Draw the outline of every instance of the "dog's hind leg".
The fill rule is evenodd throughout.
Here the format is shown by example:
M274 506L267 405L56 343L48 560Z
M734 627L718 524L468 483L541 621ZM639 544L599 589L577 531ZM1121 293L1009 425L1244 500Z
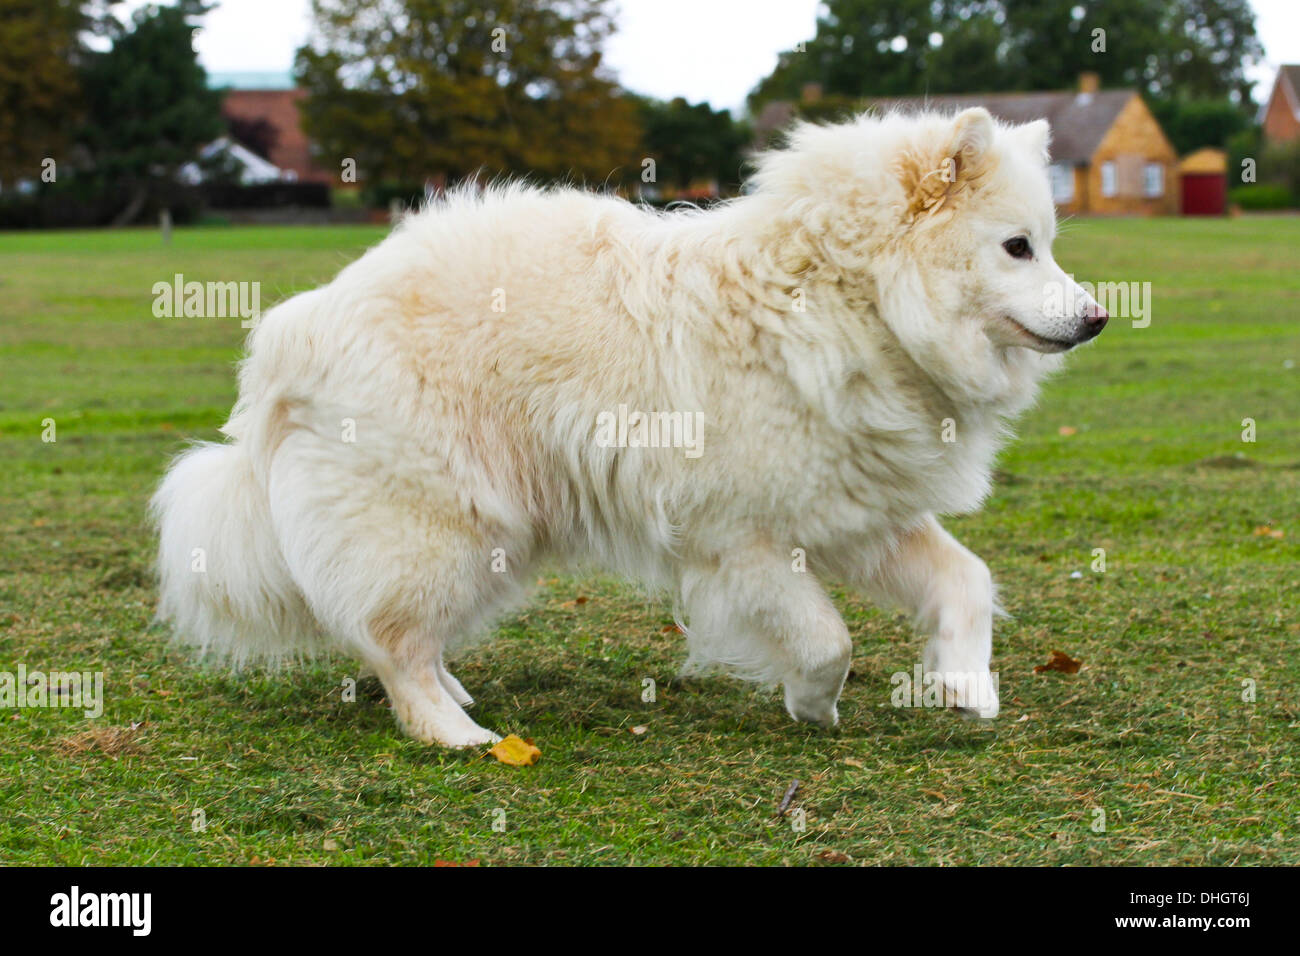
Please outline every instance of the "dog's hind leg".
M923 654L924 672L934 674L943 687L945 703L974 716L993 718L999 711L997 688L990 671L992 648L992 618L995 608L993 583L986 564L947 533L931 515L922 526L901 536L864 583L875 595L912 613L919 629L931 636Z
M423 564L431 586L425 590L403 589L368 615L364 640L356 642L356 649L387 688L399 724L407 734L420 741L450 747L467 747L496 742L500 736L476 724L464 711L474 700L442 662L446 641L475 628L501 599L499 577L486 570L474 574L472 554L483 550L443 536L440 543L444 551L441 561L430 559Z
M461 707L468 708L474 704L474 699L448 669L440 658L435 667L438 677L444 688Z
M444 673L433 645L422 632L417 630L404 633L396 650L390 650L376 641L366 661L376 672L388 693L397 721L405 733L421 742L457 748L490 744L500 739L499 735L476 724L463 710L462 703L444 683ZM460 694L469 697L461 688Z
M848 631L833 604L812 575L795 567L780 554L760 548L733 553L708 571L696 569L683 576L683 596L689 616L688 639L692 652L687 671L718 664L742 677L783 684L786 709L794 719L832 725L838 723L837 702L849 670L852 646Z
M495 542L473 514L460 506L454 494L422 474L386 473L357 449L300 432L285 438L272 468L271 509L290 573L322 627L382 680L402 729L420 741L452 747L477 746L498 738L473 722L461 707L470 697L441 664L445 648L485 624L490 614L514 593L516 575L492 573L492 545L504 542L511 554L523 552L503 531Z

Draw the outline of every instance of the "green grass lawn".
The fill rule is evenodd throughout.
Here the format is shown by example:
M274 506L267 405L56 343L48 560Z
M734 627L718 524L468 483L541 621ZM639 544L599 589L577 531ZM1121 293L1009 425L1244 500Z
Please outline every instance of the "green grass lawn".
M891 707L889 675L911 669L921 648L905 619L836 589L857 648L835 731L790 723L776 695L721 678L674 682L684 651L666 606L612 579L547 578L531 603L455 668L479 702L473 716L484 726L534 739L544 756L529 769L424 747L401 736L373 680L347 703L340 687L356 666L340 658L275 675L194 669L152 623L151 544L143 507L167 460L190 437L214 438L234 398L232 366L244 334L235 320L154 318L151 285L178 272L193 280L260 280L264 304L321 282L383 234L372 228L181 229L165 249L153 231L0 235L0 670L103 670L106 706L98 720L67 709L0 709L0 862L83 864L569 863L1300 864L1297 793L1300 743L1300 219L1071 221L1058 242L1057 259L1080 279L1153 283L1153 322L1144 330L1118 319L1051 384L1002 458L999 484L985 511L946 524L991 565L1010 617L997 625L994 668L1000 672L1003 715L987 726L940 711ZM1078 674L1033 672L1056 649L1084 662ZM786 818L775 807L794 779L801 785ZM1256 421L1257 441L1242 442L1243 418ZM41 441L46 418L56 420L57 442ZM1105 548L1106 572L1092 571L1094 548ZM657 681L657 700L642 702L644 679Z

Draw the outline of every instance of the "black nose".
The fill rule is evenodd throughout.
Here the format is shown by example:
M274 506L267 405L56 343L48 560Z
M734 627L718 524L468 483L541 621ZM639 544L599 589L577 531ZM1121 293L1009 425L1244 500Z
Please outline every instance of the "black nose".
M1083 316L1084 326L1084 340L1095 338L1103 329L1108 322L1109 314L1103 307L1095 303L1090 303Z

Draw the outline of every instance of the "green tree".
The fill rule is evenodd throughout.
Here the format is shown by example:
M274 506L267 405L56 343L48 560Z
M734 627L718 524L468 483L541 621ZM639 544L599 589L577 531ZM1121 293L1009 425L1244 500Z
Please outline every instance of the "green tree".
M1154 100L1177 98L1249 100L1250 83L1244 78L1247 65L1263 56L1249 0L1000 0L1014 89L1059 89L1071 87L1084 69L1098 73L1104 86L1137 88Z
M654 159L659 183L685 188L700 180L714 180L722 191L732 191L742 180L743 151L750 139L748 128L735 121L728 110L713 110L707 103L691 104L679 97L667 102L638 97L638 109L643 135L644 155Z
M1225 148L1241 132L1251 127L1251 117L1242 107L1225 99L1209 100L1179 98L1155 100L1152 104L1153 112L1175 149L1181 154L1206 146Z
M780 56L776 70L759 84L749 99L753 109L772 99L798 100L807 84L816 84L825 95L836 97L885 96L927 92L927 78L940 83L961 84L965 71L946 78L928 69L931 56L936 47L933 38L955 22L947 13L946 3L927 0L829 0L822 8L814 38ZM987 49L976 27L962 31L972 60L986 62L995 57L997 37ZM929 92L943 92L931 83Z
M418 183L437 175L452 180L475 174L532 173L548 178L573 176L603 181L617 170L626 177L637 159L638 131L634 106L602 68L602 44L614 30L607 0L313 0L314 36L297 54L295 73L309 94L303 105L304 126L330 164L355 159L360 179Z
M194 52L192 19L209 9L197 0L182 0L176 7L145 7L135 13L131 29L117 37L110 51L91 58L82 74L87 119L79 138L93 159L93 176L104 186L121 190L125 203L114 224L133 221L155 190L172 187L180 166L194 158L200 146L220 136L225 127L220 114L221 92L207 88L206 75Z
M82 114L81 90L76 70L88 54L84 39L107 31L112 20L107 11L112 0L0 0L0 187L18 178L38 178L43 158L62 159L70 142L70 133Z
M771 99L797 99L805 84L818 83L827 94L859 97L973 91L1045 90L1073 88L1081 71L1098 72L1104 85L1139 88L1152 100L1181 98L1246 103L1250 95L1244 69L1262 55L1249 0L828 0L814 36L804 47L781 54L777 68L751 93L750 106L755 109Z

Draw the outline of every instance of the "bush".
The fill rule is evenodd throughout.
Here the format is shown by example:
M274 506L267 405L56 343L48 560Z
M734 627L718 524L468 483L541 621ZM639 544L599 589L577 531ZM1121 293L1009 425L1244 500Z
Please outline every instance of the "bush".
M1258 172L1260 182L1285 186L1293 197L1300 196L1300 138L1290 142L1266 147L1260 160Z
M396 199L406 208L421 208L425 199L425 190L423 185L417 185L388 182L381 182L365 185L362 193L365 206L369 208L387 210L392 200Z
M1166 100L1156 99L1149 104L1160 125L1180 155L1208 146L1226 148L1232 139L1251 126L1250 113L1227 100L1184 99Z
M1258 168L1258 163L1264 149L1262 133L1259 127L1252 126L1230 138L1225 146L1228 156L1227 176L1229 184L1242 184L1243 162L1250 159Z
M1272 210L1292 208L1295 204L1295 197L1286 186L1264 183L1256 183L1241 186L1230 190L1228 194L1229 202L1238 206L1244 210Z
M74 176L54 184L41 184L30 194L11 192L0 194L0 229L81 228L109 225L131 202L132 190L120 184L103 182L88 176ZM163 207L169 209L176 224L190 223L198 219L201 203L198 191L180 184L158 182L151 186L148 200L135 217L136 223L156 223Z
M253 185L242 185L225 182L209 182L200 186L200 192L206 205L212 208L226 210L289 207L330 208L330 186L326 183L304 182L277 182Z

